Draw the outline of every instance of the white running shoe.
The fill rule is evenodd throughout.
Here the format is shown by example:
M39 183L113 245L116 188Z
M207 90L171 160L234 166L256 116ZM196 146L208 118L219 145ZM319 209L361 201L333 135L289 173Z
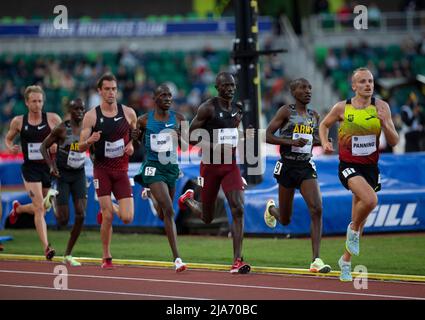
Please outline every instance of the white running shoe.
M267 226L271 228L275 228L277 223L276 218L272 215L270 214L269 210L271 206L276 206L274 201L270 199L267 203L266 205L266 209L264 213L264 220Z
M175 263L174 261L175 269L175 270L177 273L185 271L187 269L187 265L186 264L182 262L181 258L176 258Z
M54 189L49 189L49 190L46 196L43 200L43 204L46 210L47 211L49 211L51 209L52 205L53 198L54 198L60 193L56 190Z

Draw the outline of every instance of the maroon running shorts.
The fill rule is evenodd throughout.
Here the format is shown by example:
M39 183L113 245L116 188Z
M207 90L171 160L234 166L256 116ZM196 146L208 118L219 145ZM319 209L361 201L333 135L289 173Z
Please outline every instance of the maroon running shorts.
M203 179L202 183L203 187L202 188L201 197L202 203L206 204L210 204L215 202L217 195L219 191L220 185L221 185L225 194L231 191L240 191L244 190L243 182L239 168L237 164L203 164L201 161L200 168L200 174Z
M93 182L98 197L106 196L110 196L112 191L117 200L125 198L130 198L133 196L131 187L128 176L127 171L117 171L109 170L98 168L94 168L94 178Z

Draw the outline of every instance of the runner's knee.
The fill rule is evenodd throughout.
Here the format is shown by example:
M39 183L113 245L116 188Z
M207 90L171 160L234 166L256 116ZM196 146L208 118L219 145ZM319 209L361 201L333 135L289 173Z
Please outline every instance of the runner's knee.
M377 197L375 193L373 193L362 199L360 200L362 201L364 206L370 211L372 211L377 205L378 201Z
M113 219L113 215L112 213L108 213L102 212L102 220L103 222L101 223L112 224Z
M322 216L322 207L319 205L314 204L309 206L309 211L312 218L321 218Z
M289 212L283 209L285 208L280 208L280 218L279 220L281 224L285 226L290 224L291 220L292 212L287 213Z
M42 203L35 202L37 203L33 203L34 216L35 215L41 215L45 214L45 209Z
M232 213L233 217L237 219L241 219L243 217L244 211L244 206L241 204L239 204L232 208Z
M85 218L84 214L81 213L77 213L76 211L75 216L75 224L79 223L82 224L84 222Z
M172 206L167 205L165 206L161 206L162 210L163 218L167 217L174 218L174 211L172 207Z
M133 219L133 217L129 215L123 215L120 217L122 217L121 219L124 224L128 224L132 223Z

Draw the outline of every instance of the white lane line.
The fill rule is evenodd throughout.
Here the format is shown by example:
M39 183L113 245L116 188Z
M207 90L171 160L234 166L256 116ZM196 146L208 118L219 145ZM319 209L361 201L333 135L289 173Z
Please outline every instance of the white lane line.
M210 300L196 297L173 296L165 295L146 294L138 293L123 292L107 291L90 290L82 289L67 289L61 290L49 287L35 286L14 285L4 284L0 284L0 287L19 288L31 289L44 290L53 290L59 292L81 292L85 293L106 294L111 295L134 296L144 297L161 298L178 299L197 300Z
M170 280L162 279L140 278L123 277L103 276L86 275L76 274L68 274L68 276L73 277L86 278L115 280L138 281L167 283L208 286L216 286L237 288L250 289L257 289L281 291L286 291L305 292L314 293L333 294L357 296L386 298L420 300L425 300L425 297L400 296L379 294L373 294L357 292L332 291L328 290L303 289L297 288L275 287L246 285L222 283L215 283L192 281ZM25 274L36 275L57 276L57 274L53 273L6 270L0 270L0 273L6 273Z

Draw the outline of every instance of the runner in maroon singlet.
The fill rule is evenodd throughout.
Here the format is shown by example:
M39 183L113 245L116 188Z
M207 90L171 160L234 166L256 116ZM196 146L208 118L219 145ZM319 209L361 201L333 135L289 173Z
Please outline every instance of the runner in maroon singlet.
M208 146L203 148L202 161L200 167L200 183L202 187L202 204L193 199L193 190L189 189L179 198L179 205L183 210L186 206L207 224L211 223L214 218L215 210L215 203L220 187L222 187L231 209L233 220L232 229L234 253L234 262L231 268L230 273L246 273L250 272L250 266L243 261L242 256L243 229L244 223L244 189L243 182L239 168L236 162L236 148L239 138L238 126L242 118L241 108L232 102L236 88L235 80L231 73L223 72L216 76L216 88L219 96L208 100L199 107L197 113L190 126L190 132L202 128L207 129L209 136L209 141L204 142Z
M102 268L113 268L110 246L112 234L113 206L111 198L112 191L119 204L119 210L118 215L125 224L131 223L133 219L134 209L133 197L128 175L128 167L129 157L133 154L134 150L130 134L131 129L136 129L137 116L134 110L126 106L117 103L116 99L117 93L117 80L112 74L106 74L98 80L98 91L102 100L100 105L86 113L83 120L83 127L80 137L79 147L82 152L89 148L94 156L94 184L102 213L101 236L103 248L103 259Z

